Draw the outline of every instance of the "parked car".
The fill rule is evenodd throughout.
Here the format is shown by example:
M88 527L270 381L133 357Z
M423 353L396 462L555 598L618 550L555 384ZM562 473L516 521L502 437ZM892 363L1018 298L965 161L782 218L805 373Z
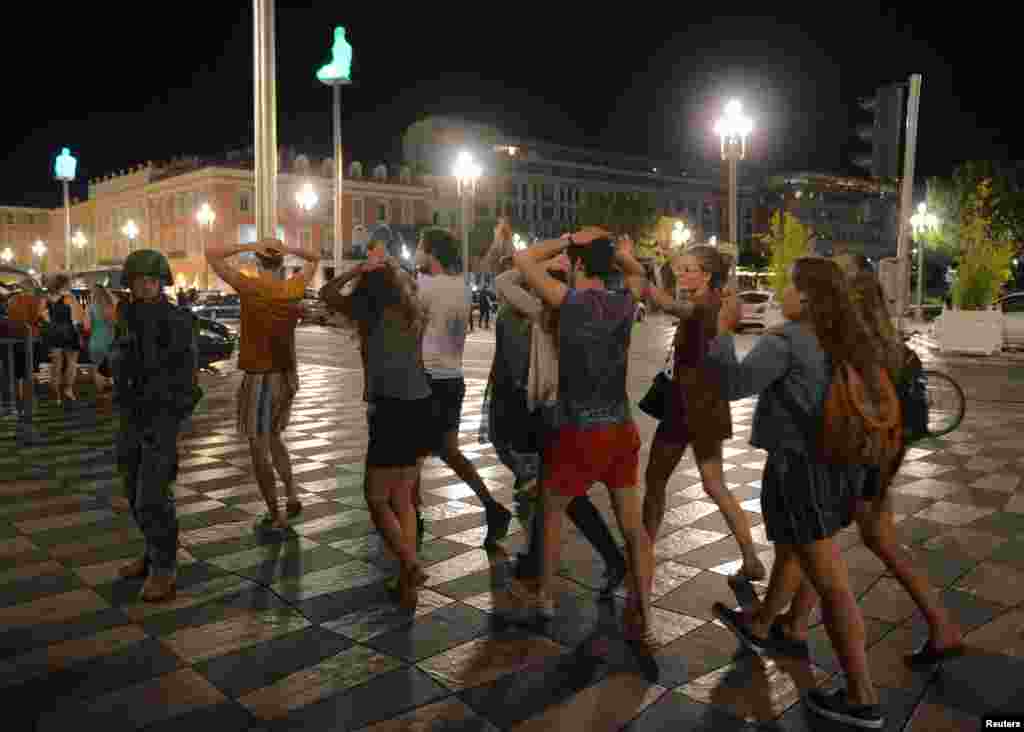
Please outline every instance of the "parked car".
M1000 310L1004 315L1003 320L1004 348L1020 349L1024 347L1024 292L1013 292L999 299L991 306L991 310Z
M773 323L775 318L781 314L774 292L757 290L742 291L738 295L741 311L739 324L740 328L753 326L763 328L769 327Z
M191 308L193 313L200 317L213 320L236 320L240 318L240 300L238 294L226 294L224 295L211 295L201 300Z

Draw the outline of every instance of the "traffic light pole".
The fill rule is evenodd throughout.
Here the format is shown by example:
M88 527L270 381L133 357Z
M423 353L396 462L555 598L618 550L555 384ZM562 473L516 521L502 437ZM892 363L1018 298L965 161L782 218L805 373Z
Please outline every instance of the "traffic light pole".
M897 328L902 334L904 315L908 303L910 262L909 257L910 223L909 219L912 205L916 144L922 76L914 73L910 78L910 86L906 122L906 139L904 169L900 190L900 202L898 220L897 258L899 263L898 269L899 279L897 290Z

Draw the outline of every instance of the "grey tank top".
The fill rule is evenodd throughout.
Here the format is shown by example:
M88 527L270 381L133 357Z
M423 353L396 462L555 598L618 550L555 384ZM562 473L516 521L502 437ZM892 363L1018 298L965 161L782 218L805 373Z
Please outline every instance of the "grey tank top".
M370 402L382 398L405 400L414 400L428 397L431 393L419 352L419 335L392 317L385 316L368 336L366 343L366 363L367 397Z

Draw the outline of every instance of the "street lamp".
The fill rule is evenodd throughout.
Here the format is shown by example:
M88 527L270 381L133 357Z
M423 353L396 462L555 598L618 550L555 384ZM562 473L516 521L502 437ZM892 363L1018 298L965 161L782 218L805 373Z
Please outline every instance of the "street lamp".
M46 245L40 240L36 240L32 247L32 252L39 260L39 268L41 272L43 270L42 259L47 251Z
M79 259L81 262L82 256L82 251L87 244L88 241L83 232L79 229L72 238L72 242L79 251Z
M61 153L56 157L54 169L56 179L62 182L65 212L65 268L70 270L71 250L69 185L75 178L77 163L77 159L71 155L68 148L62 148Z
M691 231L688 229L682 221L676 221L671 232L671 237L672 243L675 248L686 245L689 241L692 235Z
M910 217L910 222L916 238L920 237L926 233L935 231L939 225L939 220L937 216L927 210L927 204L923 202L918 205L917 213ZM919 319L923 318L924 246L924 241L918 241L917 251L918 259L917 302Z
M339 26L335 28L331 62L317 70L317 78L326 85L332 87L333 93L334 170L335 179L334 222L334 270L336 275L341 273L343 253L343 227L342 216L343 166L341 136L341 87L351 83L351 66L353 55L353 49L346 39L344 27Z
M526 245L519 234L515 233L512 240L513 246L516 251L520 251L525 249Z
M134 241L139 232L139 229L133 220L128 220L122 228L122 232L129 240L129 254L134 250Z
M737 162L745 158L747 139L753 130L753 121L743 114L741 101L732 99L726 105L723 117L719 119L715 126L715 132L721 137L721 156L729 165L728 219L729 227L729 239L735 247L738 261L738 219ZM730 277L730 284L735 286L735 262Z
M0 257L5 263L9 264L14 258L14 254L11 248L7 247L0 253Z
M468 151L461 151L458 156L454 168L454 175L457 181L458 193L462 205L463 261L465 277L468 283L470 270L469 263L469 230L468 226L469 214L469 198L475 195L476 185L483 171Z
M216 217L215 213L208 202L204 202L197 212L196 217L200 228L201 246L204 257L204 289L211 290L209 267L206 255L205 238L205 232L208 227L211 230Z
M318 196L311 183L306 183L295 195L296 201L298 206L308 213L318 204Z
M716 235L712 235L709 240L709 245L713 247L717 247L718 246L717 237Z

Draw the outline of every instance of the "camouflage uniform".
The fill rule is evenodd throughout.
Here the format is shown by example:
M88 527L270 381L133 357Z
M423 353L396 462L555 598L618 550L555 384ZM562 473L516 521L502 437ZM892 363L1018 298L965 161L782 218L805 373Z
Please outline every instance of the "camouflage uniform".
M134 517L146 540L146 558L151 575L173 575L176 568L178 529L173 485L177 475L177 438L182 422L191 412L197 400L195 378L197 363L197 350L192 314L171 304L162 297L158 301L130 303L123 306L112 353L121 412L121 426L118 442L118 464Z

